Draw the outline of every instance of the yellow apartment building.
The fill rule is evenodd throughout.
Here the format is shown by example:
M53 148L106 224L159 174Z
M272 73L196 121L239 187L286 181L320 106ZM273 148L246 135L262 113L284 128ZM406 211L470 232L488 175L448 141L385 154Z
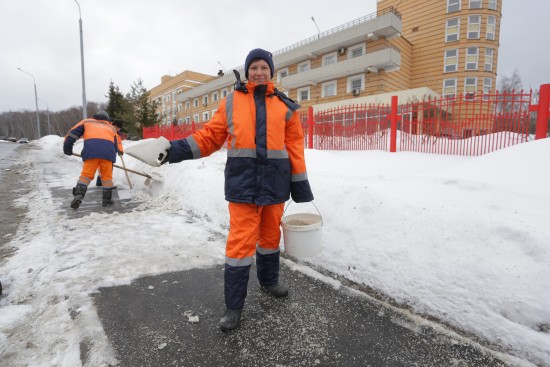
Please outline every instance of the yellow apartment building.
M494 91L496 83L502 0L377 0L377 13L369 14L304 40L295 43L272 53L275 66L274 79L277 88L296 100L305 108L312 106L317 110L344 105L371 103L389 103L390 95L396 95L402 101L429 96L467 96ZM151 99L161 101L158 112L162 124L201 122L208 121L216 110L221 99L234 89L235 77L230 69L213 76L186 71L173 77L163 76L160 84L151 90ZM244 79L243 66L236 68Z

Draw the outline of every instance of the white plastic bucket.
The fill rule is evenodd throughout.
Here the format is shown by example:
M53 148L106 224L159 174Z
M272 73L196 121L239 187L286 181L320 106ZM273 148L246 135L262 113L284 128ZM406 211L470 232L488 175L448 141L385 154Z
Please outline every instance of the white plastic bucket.
M156 167L160 166L161 161L159 159L159 154L166 154L166 150L170 149L171 145L169 140L162 136L153 140L146 141L129 147L125 149L125 153L130 156L148 164Z
M308 213L298 213L289 215L282 218L283 237L284 241L285 251L288 255L299 258L302 257L311 257L320 254L322 250L322 228L323 222L320 215Z

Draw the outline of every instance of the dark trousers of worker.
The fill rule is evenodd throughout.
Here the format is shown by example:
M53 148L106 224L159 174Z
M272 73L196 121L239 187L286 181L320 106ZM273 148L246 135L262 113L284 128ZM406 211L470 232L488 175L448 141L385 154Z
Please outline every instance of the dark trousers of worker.
M243 309L247 293L247 289L249 278L249 273L255 254L258 279L261 284L270 285L278 282L279 272L279 259L280 255L279 244L281 236L280 225L284 209L284 203L264 206L258 206L253 204L237 203L229 203L230 227L226 247L226 258L224 272L224 292L226 307L234 310Z

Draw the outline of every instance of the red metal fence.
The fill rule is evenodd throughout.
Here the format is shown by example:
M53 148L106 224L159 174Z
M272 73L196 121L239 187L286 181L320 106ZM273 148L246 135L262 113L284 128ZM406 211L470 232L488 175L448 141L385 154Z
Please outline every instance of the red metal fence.
M303 127L306 146L311 149L326 150L366 150L411 151L438 154L479 155L531 140L530 127L535 122L531 117L531 112L538 112L536 138L545 138L548 127L550 84L545 84L540 88L540 102L537 106L532 103L532 92L526 93L522 92L460 95L452 98L430 98L418 101L409 101L399 104L396 97L392 97L392 104L369 104L345 106L314 112L312 108L299 112ZM145 128L143 132L144 138L163 136L171 140L187 137L203 125L193 123L189 125L183 125Z

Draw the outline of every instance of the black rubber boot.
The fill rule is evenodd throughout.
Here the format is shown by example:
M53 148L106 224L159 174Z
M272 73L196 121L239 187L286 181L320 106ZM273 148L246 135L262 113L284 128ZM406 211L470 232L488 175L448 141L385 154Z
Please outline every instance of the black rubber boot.
M256 252L256 261L257 275L260 285L261 290L276 298L283 298L288 296L288 288L279 283L280 251L274 253L262 254L260 252Z
M287 297L289 292L288 288L284 286L279 283L274 283L276 284L268 285L260 284L260 286L261 290L267 293L276 298L283 298Z
M225 333L226 332L236 329L239 325L241 317L242 309L236 310L226 309L226 310L218 325L220 330Z
M82 202L87 190L87 186L83 184L77 184L73 189L73 194L74 198L71 203L70 207L77 210Z
M113 204L114 202L112 199L112 188L106 189L108 188L103 188L102 195L102 206L109 206Z

